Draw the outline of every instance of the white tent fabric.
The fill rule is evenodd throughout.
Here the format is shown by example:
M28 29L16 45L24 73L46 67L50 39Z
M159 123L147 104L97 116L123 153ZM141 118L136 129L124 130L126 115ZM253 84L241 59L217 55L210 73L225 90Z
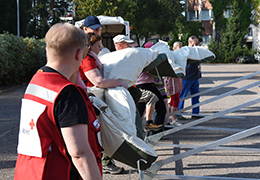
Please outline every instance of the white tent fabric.
M138 77L144 68L145 67L151 63L157 56L157 52L150 49L140 48L127 48L125 49L105 54L100 57L100 60L104 67L104 74L103 74L105 78L116 79L120 79L127 83L129 87L135 84L136 81Z
M144 68L157 58L158 53L165 53L171 66L176 73L185 73L186 65L188 59L197 60L199 61L210 56L216 56L211 52L205 48L197 47L187 47L187 46L175 51L171 51L166 44L159 42L150 49L140 48L129 48L105 54L100 57L100 60L104 67L104 72L103 76L106 78L116 79L120 79L127 83L129 87L133 85ZM146 144L140 139L136 137L135 116L135 104L129 92L122 87L103 89L93 87L87 89L97 96L97 99L102 99L107 104L109 108L103 105L98 108L102 110L102 116L106 119L103 123L105 128L101 129L101 135L102 143L105 149L105 154L112 157L116 150L123 141L128 141L139 146L140 143L141 149L147 150ZM114 143L113 139L116 139L119 138L118 142ZM148 148L148 151L154 153L153 151ZM156 157L156 154L151 156Z
M123 87L117 87L115 88L111 88L105 89L105 101L107 105L108 103L109 108L119 121L114 121L114 125L125 133L132 136L136 136L137 135L135 123L136 110L136 106L134 101L131 95L128 90Z
M147 161L147 166L145 169L149 167L151 163L155 161L158 155L155 150L134 134L128 133L131 128L132 123L126 121L122 121L115 116L106 103L105 103L98 98L91 96L90 99L95 107L96 107L100 110L101 114L98 118L101 122L101 137L102 145L104 149L104 153L110 157L116 157L125 156L123 158L116 159L131 166L135 168L137 163L136 160L143 159ZM126 149L120 150L120 148L125 141L129 142ZM132 154L133 152L132 149L136 149L134 152L136 154ZM127 129L126 133L123 129ZM131 151L130 155L127 151ZM133 160L133 156L137 158ZM123 161L127 158L127 162Z
M125 21L122 17L118 16L119 17L113 17L100 15L98 16L97 17L102 25L117 24L124 24L126 25Z
M118 24L122 24L126 25L127 24L122 17L118 16L119 17L114 17L99 15L101 16L97 16L97 17L102 25ZM80 28L81 27L85 24L84 23L85 19L81 19L83 20L77 21L75 22L75 26Z
M188 59L197 60L199 63L202 59L203 61L205 58L213 56L215 59L215 54L206 48L198 46L193 47L185 46L177 50L173 51L171 51L167 45L163 43L159 42L150 48L154 51L158 51L160 55L160 53L166 53L168 60L168 61L172 67L176 74L179 73L183 73L184 75L186 74L185 70L186 70L187 61Z

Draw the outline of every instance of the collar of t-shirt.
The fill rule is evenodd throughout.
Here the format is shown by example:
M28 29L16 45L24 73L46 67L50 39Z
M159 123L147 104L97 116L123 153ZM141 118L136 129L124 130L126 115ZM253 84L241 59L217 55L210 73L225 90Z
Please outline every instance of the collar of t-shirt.
M52 68L47 66L44 66L39 69L42 70L44 72L58 73L61 74L59 72Z

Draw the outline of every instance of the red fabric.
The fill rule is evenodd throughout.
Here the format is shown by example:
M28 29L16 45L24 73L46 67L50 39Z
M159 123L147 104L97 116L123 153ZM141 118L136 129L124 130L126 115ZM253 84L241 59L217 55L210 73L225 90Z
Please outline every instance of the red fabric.
M97 137L97 134L100 130L100 126L97 130L94 124L94 122L97 118L95 113L93 105L90 101L87 95L83 89L79 89L82 95L83 96L87 106L88 112L88 122L89 120L88 129L88 135L89 143L94 154L96 158L101 174L102 176L102 170L101 155L100 151L103 151L103 148L99 145Z
M47 106L45 110L38 120L36 125L39 135L41 143L42 151L42 158L18 154L18 156L15 171L15 180L33 180L37 179L50 180L55 180L59 179L70 180L70 169L71 163L67 156L65 145L64 141L56 125L53 109L55 102L51 102L30 94L25 94L24 99L27 99L38 102ZM61 91L61 90L68 85L74 85L63 76L57 73L37 72L31 80L30 85L32 84L40 86L58 93L57 94L56 98ZM85 100L89 115L89 119L88 132L89 142L90 146L96 157L101 173L102 173L101 155L100 150L103 149L99 146L96 134L97 130L93 129L93 123L96 119L93 107L88 98L84 90L78 86L77 87ZM51 151L48 150L51 146Z
M180 90L178 93L171 96L171 99L169 105L173 107L178 108L179 103L180 99Z
M95 60L92 56L88 55L82 60L80 67L79 66L79 70L80 74L83 81L87 87L91 87L94 86L89 80L86 76L85 73L86 72L90 70L98 68L96 64Z

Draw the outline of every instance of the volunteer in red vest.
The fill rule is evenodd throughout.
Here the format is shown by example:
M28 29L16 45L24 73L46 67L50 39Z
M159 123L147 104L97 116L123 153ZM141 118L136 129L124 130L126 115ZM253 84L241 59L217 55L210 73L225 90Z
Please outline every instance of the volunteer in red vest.
M78 179L97 180L102 179L101 151L102 149L98 142L97 135L101 126L95 115L93 107L84 90L70 80L76 73L84 56L85 57L88 50L88 43L86 35L83 31L68 23L63 24L59 23L52 26L47 33L45 37L46 44L47 64L36 73L31 80L26 90L22 102L21 113L18 148L18 156L15 169L15 180L70 180Z

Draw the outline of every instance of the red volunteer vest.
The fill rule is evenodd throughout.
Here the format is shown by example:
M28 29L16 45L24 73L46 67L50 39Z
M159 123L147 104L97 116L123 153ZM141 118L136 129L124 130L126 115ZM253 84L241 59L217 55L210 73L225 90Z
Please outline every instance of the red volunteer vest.
M54 114L54 107L55 101L59 94L66 86L71 85L75 86L63 76L57 73L40 72L38 71L34 76L27 88L22 102L18 150L18 156L15 171L15 180L36 180L40 179L53 180L70 180L70 171L71 163L67 155L64 141L56 125ZM101 155L100 151L103 149L99 145L97 138L97 133L100 128L100 124L97 120L93 107L86 94L82 88L76 86L84 98L88 111L88 137L91 148L95 155L101 172L102 172Z

